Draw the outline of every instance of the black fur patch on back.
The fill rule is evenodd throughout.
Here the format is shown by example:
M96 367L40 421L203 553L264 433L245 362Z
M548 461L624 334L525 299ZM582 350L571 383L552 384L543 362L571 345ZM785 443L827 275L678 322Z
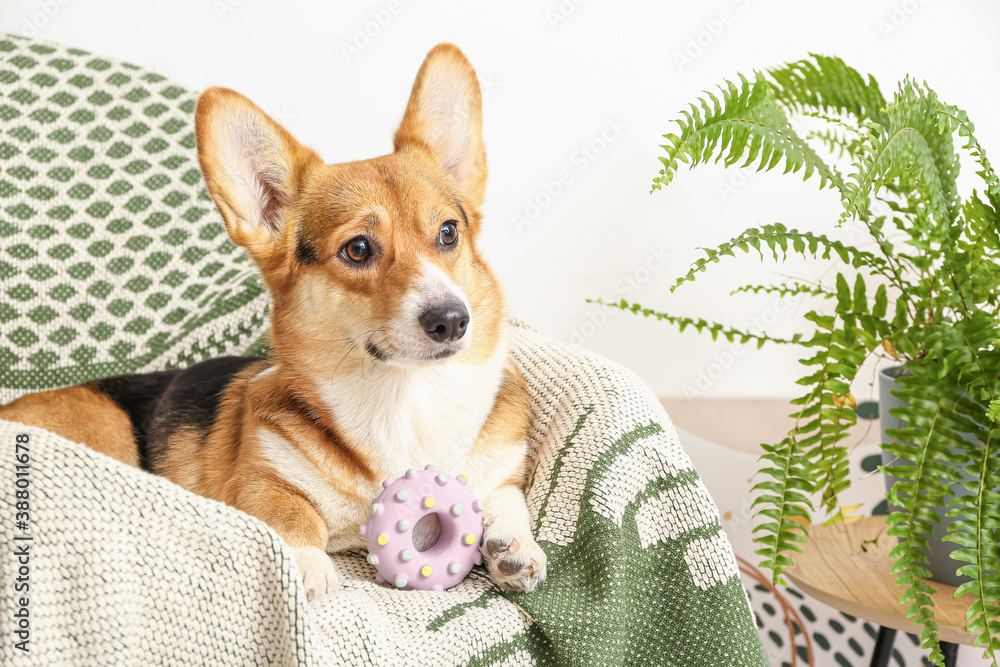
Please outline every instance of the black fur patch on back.
M222 395L234 376L250 364L260 361L259 357L241 357L229 356L211 359L195 364L179 372L164 393L155 409L154 420L155 432L148 442L148 462L147 469L157 473L157 463L172 434L180 428L193 428L207 434L215 421Z
M127 413L131 421L133 433L137 446L141 468L146 468L148 440L153 421L153 416L157 403L175 377L182 372L178 370L171 370L142 374L128 375L105 378L87 384L107 396L120 408Z

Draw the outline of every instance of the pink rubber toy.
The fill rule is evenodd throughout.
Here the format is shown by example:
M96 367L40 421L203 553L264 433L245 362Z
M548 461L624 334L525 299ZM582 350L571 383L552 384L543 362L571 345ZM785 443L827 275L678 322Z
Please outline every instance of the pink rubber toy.
M452 478L429 464L423 471L409 470L404 476L397 479L388 478L383 484L384 490L372 503L368 520L360 526L360 535L366 539L369 552L368 562L377 568L376 580L380 583L390 582L400 589L443 590L461 582L475 565L482 562L479 547L483 532L482 517L483 503L475 498L466 486L468 481L464 475ZM412 539L412 529L423 517L437 512L441 527L439 540L428 551L420 552L415 548Z

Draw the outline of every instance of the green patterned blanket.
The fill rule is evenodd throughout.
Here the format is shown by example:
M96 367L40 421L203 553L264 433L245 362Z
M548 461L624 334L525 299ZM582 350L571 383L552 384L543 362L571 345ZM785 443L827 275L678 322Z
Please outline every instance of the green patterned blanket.
M671 665L767 665L734 558L713 504L655 397L634 375L612 363L517 326L513 330L514 356L533 393L532 445L538 463L527 498L536 534L549 559L548 579L531 594L505 594L478 568L459 586L446 592L402 591L379 586L362 552L334 556L344 590L319 604L306 604L291 552L271 529L255 519L43 431L0 421L0 459L13 480L16 436L30 434L30 521L15 524L16 486L4 483L2 618L11 619L20 603L14 580L16 538L30 536L30 652L18 651L9 623L0 650L4 664L94 664ZM243 255L227 240L218 214L205 192L194 150L192 111L196 94L139 68L62 46L0 35L0 392L0 402L30 391L118 373L168 368L217 354L242 352L265 331L267 298Z

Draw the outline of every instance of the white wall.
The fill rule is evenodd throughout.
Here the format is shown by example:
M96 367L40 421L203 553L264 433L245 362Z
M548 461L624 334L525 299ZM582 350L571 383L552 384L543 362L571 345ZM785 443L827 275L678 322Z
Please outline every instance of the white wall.
M774 314L772 298L728 298L728 290L745 281L769 282L788 274L813 279L831 270L826 262L798 263L776 270L751 258L721 264L715 272L670 296L668 288L698 254L695 247L718 243L748 226L773 221L830 232L839 210L835 194L778 174L741 176L712 166L681 174L667 190L649 195L650 181L658 173L661 136L681 106L726 77L804 57L809 51L840 56L860 70L873 72L887 94L906 72L930 83L946 101L967 108L987 149L1000 150L998 75L1000 6L990 1L852 0L821 3L727 0L700 3L591 0L511 1L488 3L387 0L347 3L247 0L2 0L0 30L50 39L147 66L190 86L227 85L247 94L330 161L360 159L387 152L415 73L426 51L438 41L454 41L466 51L486 88L485 129L491 170L484 249L505 283L514 312L546 333L578 342L635 369L663 396L678 396L699 383L708 396L790 396L800 367L790 351L751 349L732 357L728 344L585 303L586 297L622 298L629 278L639 286L630 296L660 310L722 319L738 326ZM531 201L542 204L540 213L526 226L515 223ZM568 183L557 196L547 197L546 188L564 170ZM768 330L790 332L791 307Z

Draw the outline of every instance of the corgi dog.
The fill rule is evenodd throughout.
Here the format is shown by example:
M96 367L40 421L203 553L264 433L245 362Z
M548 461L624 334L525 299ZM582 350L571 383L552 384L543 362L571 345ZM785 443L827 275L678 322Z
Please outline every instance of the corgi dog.
M229 89L211 88L201 93L196 110L197 150L207 187L224 219L229 237L254 260L272 298L269 359L229 357L200 362L186 369L116 377L24 396L0 408L0 418L45 428L119 460L163 476L193 492L228 504L268 523L292 548L310 601L339 589L330 553L366 546L358 532L384 479L432 464L444 471L467 474L469 490L484 502L482 553L492 580L504 590L531 591L546 575L546 555L533 538L525 496L530 470L528 435L531 396L510 356L504 299L499 284L477 248L487 171L483 140L481 91L473 68L457 46L442 43L430 50L417 75L390 154L351 163L327 164L245 97ZM429 546L436 538L434 522L419 539Z

